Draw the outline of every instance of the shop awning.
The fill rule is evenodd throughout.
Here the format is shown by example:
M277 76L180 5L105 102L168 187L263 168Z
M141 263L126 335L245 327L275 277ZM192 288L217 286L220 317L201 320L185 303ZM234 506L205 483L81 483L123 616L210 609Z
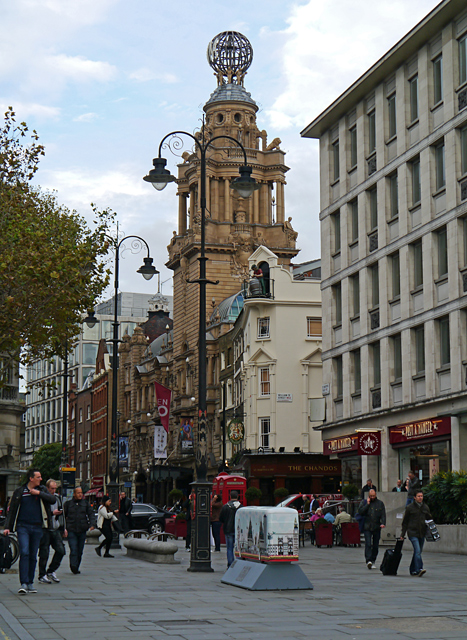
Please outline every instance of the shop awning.
M101 487L99 488L95 488L91 489L85 493L85 498L91 497L102 498L104 494L102 489Z

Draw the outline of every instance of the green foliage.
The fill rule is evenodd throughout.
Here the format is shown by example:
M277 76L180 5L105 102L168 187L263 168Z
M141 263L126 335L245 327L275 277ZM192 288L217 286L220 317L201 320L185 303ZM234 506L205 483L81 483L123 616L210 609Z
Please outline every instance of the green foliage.
M256 487L252 486L245 490L245 497L248 503L249 502L262 498L262 494L261 490Z
M424 490L424 498L429 507L434 520L437 524L463 524L467 523L467 471L452 471L437 473L432 479L430 483Z
M43 480L43 485L48 479L52 478L58 481L60 477L59 468L61 460L61 456L62 446L60 442L47 444L40 447L34 454L31 467L39 469Z
M174 488L169 492L168 496L172 503L173 504L183 499L184 495L182 491L176 488Z
M280 487L274 490L274 497L280 500L280 501L284 499L289 495L289 490L284 487Z
M187 516L187 514L186 513L182 511L176 515L176 520L186 520Z
M360 492L358 488L355 484L349 483L351 484L344 485L342 488L342 495L349 500L352 500L358 496Z
M30 183L38 169L39 160L44 154L44 147L38 144L38 134L33 130L29 147L24 142L28 132L26 123L17 124L11 106L6 113L3 125L0 130L0 352L11 362L27 363L38 358L47 358L53 355L63 356L65 341L70 347L81 330L81 314L92 308L108 282L108 273L103 262L109 247L108 230L115 216L109 211L100 212L92 205L94 216L94 229L90 229L83 217L58 204L55 194L44 191Z

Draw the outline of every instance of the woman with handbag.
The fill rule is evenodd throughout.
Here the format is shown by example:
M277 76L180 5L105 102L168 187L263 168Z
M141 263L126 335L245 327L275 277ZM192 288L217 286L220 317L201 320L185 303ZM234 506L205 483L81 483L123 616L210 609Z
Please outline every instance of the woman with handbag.
M110 511L111 499L107 496L102 497L102 504L98 509L97 527L105 537L104 541L97 547L95 549L97 555L100 556L102 548L105 544L105 550L104 557L113 558L113 556L109 552L112 541L112 523L117 521L118 519L114 512Z

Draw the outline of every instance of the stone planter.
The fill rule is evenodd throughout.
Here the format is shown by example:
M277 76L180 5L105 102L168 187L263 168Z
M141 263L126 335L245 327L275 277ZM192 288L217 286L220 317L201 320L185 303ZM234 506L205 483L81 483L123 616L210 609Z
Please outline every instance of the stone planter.
M441 538L436 542L425 542L423 553L427 552L438 553L450 553L454 554L467 555L467 525L437 525L438 530Z
M86 536L86 544L89 545L93 545L97 546L99 543L99 539L102 534L101 533L98 529L94 529L91 531L87 531Z

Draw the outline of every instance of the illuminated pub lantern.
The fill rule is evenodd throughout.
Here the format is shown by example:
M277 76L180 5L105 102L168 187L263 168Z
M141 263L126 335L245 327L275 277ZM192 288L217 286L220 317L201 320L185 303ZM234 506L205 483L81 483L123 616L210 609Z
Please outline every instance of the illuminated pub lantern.
M247 488L247 481L243 476L235 475L230 475L225 472L221 472L213 481L212 491L213 495L220 495L220 496L224 505L230 500L230 494L232 490L236 490L238 493L238 500L242 505L246 505L245 492Z

